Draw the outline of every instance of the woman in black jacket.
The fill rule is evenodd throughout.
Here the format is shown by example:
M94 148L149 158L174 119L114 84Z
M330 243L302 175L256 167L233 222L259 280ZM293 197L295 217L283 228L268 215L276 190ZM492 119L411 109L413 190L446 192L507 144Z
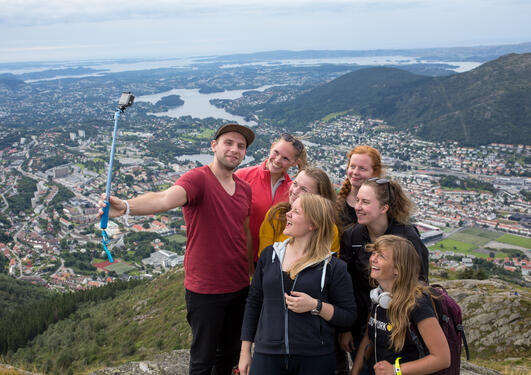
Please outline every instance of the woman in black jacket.
M362 184L358 192L355 206L358 223L344 232L341 241L341 258L347 262L348 271L352 278L357 305L357 318L350 331L340 334L340 345L342 349L353 354L362 338L364 333L370 306L369 263L370 254L365 251L365 245L373 242L382 235L393 234L408 239L413 245L419 256L421 262L418 277L421 281L428 282L428 262L429 254L416 229L409 221L413 206L398 182L381 178L371 178Z
M292 205L291 209L286 215L287 221L284 233L289 239L267 247L261 253L250 289L245 312L242 330L242 346L239 365L240 373L244 375L280 374L333 375L335 368L334 334L336 326L348 327L354 322L356 309L351 280L344 262L332 256L330 249L334 233L333 202L314 194L302 194ZM255 345L254 355L251 360L252 341Z

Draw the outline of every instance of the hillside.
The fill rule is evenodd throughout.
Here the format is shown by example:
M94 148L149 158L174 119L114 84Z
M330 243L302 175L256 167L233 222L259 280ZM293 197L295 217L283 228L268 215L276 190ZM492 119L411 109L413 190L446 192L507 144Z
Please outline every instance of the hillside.
M42 334L38 336L26 347L6 356L7 363L23 368L36 369L40 371L55 374L78 374L89 369L115 365L129 361L139 360L152 357L156 354L189 347L191 338L186 318L183 281L184 273L180 270L167 273L148 283L143 283L135 288L123 291L117 297L97 303L87 303L80 307L69 317L52 325Z
M392 125L402 129L413 129L419 136L433 140L454 140L466 145L475 145L491 143L531 144L531 54L510 54L482 65L470 71L445 77L427 77L413 74L397 69L385 67L362 69L349 73L298 97L291 101L266 107L260 115L263 120L296 128L301 128L332 113L349 112L384 119Z
M154 358L167 358L172 350L188 348L191 340L190 332L186 319L182 270L173 270L149 282L124 291L112 300L86 304L69 317L53 325L49 329L32 341L31 345L7 356L7 362L18 367L33 369L54 374L83 373L105 367L112 367L136 361L148 361ZM463 306L465 325L473 363L503 371L514 375L523 374L531 367L527 354L529 350L531 329L529 325L531 293L528 289L495 279L491 280L456 280L443 282L450 294ZM176 366L183 367L188 363L181 363ZM161 369L165 364L157 364Z
M26 85L24 81L19 79L15 76L12 74L0 74L0 89L5 88L12 90L17 89L22 86Z
M30 300L35 302L43 300L52 296L53 293L49 290L41 286L37 286L27 282L14 279L11 277L0 273L0 312L4 314L25 303Z

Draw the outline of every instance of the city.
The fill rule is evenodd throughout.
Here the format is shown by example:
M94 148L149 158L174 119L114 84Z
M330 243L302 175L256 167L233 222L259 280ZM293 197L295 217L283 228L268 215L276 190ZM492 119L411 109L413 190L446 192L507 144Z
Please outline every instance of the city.
M110 139L108 128L103 127L71 128L21 137L0 151L0 204L2 236L0 251L8 260L10 275L59 290L74 290L103 285L117 278L148 278L182 262L186 238L186 230L180 209L156 216L130 218L130 229L119 219L110 221L107 231L111 239L114 263L107 262L102 246L96 205L105 186ZM368 144L382 151L387 175L400 181L415 203L417 210L413 218L422 233L430 233L424 240L430 245L467 227L478 227L495 230L525 237L531 237L531 201L522 193L530 189L529 165L531 146L491 144L477 148L461 147L455 142L438 143L423 141L404 131L394 131L381 120L344 115L332 119L313 123L308 131L296 133L307 145L310 163L327 171L337 188L344 180L347 150L358 144ZM174 153L184 149L188 155L208 154L208 145L218 121L189 121L176 128L173 121L158 118L146 127L134 126L119 133L112 191L121 198L128 198L147 191L166 189L183 173L199 163ZM528 250L529 246L515 246L494 241L488 245L488 258L506 269L519 270L525 277L529 272L528 253L519 257L496 255L496 248ZM431 245L433 263L454 270L471 265L473 251L458 262L445 260L459 254L458 246L446 252ZM267 154L269 141L278 136L279 129L261 124L256 130L262 141L250 149L248 162L262 159Z

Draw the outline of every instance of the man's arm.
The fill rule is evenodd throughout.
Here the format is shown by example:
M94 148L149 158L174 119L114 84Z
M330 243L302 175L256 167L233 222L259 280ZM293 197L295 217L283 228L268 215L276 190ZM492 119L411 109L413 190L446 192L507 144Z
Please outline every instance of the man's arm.
M187 194L185 189L177 184L161 192L149 192L129 200L128 201L130 209L130 215L134 215L139 216L144 215L148 215L167 211L177 207L180 207L187 203ZM110 204L109 217L117 217L125 214L126 210L126 205L125 201L114 196L110 196ZM99 203L99 207L104 207L105 195L104 193ZM98 215L99 216L103 215L103 210L100 208Z
M250 228L250 216L245 219L244 225L244 229L246 236L247 252L249 268L249 275L251 278L254 274L255 269L254 266L254 256L253 243Z

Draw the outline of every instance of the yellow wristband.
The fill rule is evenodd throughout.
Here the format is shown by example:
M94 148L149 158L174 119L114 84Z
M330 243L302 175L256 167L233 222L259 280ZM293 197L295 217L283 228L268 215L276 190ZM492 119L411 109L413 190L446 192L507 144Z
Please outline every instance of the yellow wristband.
M395 361L394 367L394 371L395 375L402 375L401 372L399 360L401 359L401 357L397 357Z

